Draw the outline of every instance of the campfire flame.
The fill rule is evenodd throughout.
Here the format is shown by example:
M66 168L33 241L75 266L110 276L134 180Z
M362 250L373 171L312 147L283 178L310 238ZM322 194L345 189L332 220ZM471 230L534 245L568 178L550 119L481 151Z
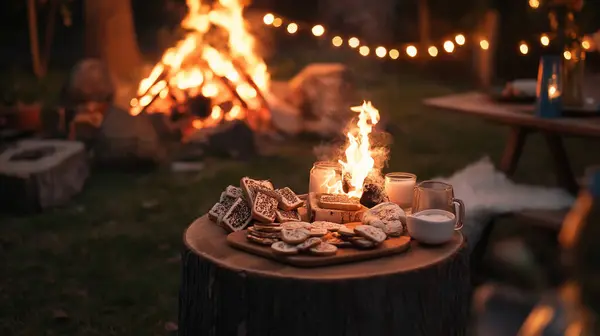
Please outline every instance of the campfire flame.
M210 116L202 120L198 119L193 121L194 128L202 128L217 124L223 120L228 120L248 118L251 125L269 120L270 116L262 92L268 92L270 79L266 64L255 52L255 39L247 30L243 15L243 0L220 0L211 5L199 0L187 0L188 13L180 25L188 31L186 37L164 53L160 62L156 64L148 76L139 83L137 97L130 101L130 113L135 116L143 111L150 113L157 112L168 113L171 109L185 102L188 98L200 95L210 99L213 106ZM220 105L225 102L231 102L226 112ZM216 44L226 39L224 45ZM228 37L223 40L222 32Z
M350 197L361 198L363 191L363 185L365 180L373 171L375 164L374 157L375 153L372 149L369 137L375 125L379 122L380 117L379 112L371 103L366 101L360 106L351 107L351 111L359 113L358 119L355 126L354 124L347 133L348 142L345 151L345 160L338 160L342 167L342 177L349 176L348 182L350 187L347 193L343 190L343 183L339 176L333 171L324 184L327 187L328 193L340 194L345 193Z

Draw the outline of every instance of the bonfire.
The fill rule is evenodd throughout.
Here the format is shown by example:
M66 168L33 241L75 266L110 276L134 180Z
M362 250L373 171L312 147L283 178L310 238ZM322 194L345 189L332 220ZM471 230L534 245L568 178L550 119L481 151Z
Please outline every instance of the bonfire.
M265 61L255 53L255 39L248 31L243 16L244 5L241 0L221 0L215 1L187 0L188 13L180 25L187 31L186 36L173 47L166 51L147 77L140 81L136 97L130 101L130 114L135 115L142 113L169 113L184 108L186 102L191 98L202 96L210 100L210 115L204 118L197 117L191 124L197 129L214 126L226 120L245 119L251 128L260 130L270 123L270 115L264 94L269 88L269 75Z

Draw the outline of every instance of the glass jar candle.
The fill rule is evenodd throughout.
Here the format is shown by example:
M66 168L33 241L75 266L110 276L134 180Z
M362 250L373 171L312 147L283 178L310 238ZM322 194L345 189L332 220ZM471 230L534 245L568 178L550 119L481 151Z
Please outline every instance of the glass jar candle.
M390 201L398 205L406 211L411 209L412 205L414 189L417 177L414 174L402 172L393 172L385 175L385 186L384 184L385 191Z
M325 193L329 192L335 188L336 184L341 183L342 175L342 168L340 164L332 161L319 161L314 163L310 172L309 193L313 192L318 193Z

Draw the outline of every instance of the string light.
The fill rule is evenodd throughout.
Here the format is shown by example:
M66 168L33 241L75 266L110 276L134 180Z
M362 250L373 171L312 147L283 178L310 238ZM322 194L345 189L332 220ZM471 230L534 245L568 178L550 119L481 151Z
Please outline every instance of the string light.
M572 56L571 52L567 50L568 51L564 51L563 55L566 60L570 60L572 57Z
M382 58L386 56L387 52L386 48L382 46L380 46L376 48L375 51L376 56Z
M489 42L487 40L483 39L479 42L481 48L484 50L488 50L489 48Z
M263 21L266 25L270 25L273 24L275 18L273 14L269 13L263 17Z
M409 57L415 57L417 54L417 48L414 46L411 45L406 48L406 52Z
M318 37L322 36L325 32L325 30L323 26L321 25L315 25L314 27L313 25L312 31L313 35Z
M543 34L540 39L540 43L544 46L548 46L550 42L550 41L549 37L545 34Z
M443 45L445 51L449 53L451 53L453 52L455 47L453 42L452 44L452 42L448 40L449 41L445 41Z
M581 44L582 48L586 50L590 50L591 48L591 44L588 38L584 38L584 39Z
M448 53L452 53L456 50L456 45L461 46L466 45L466 37L462 34L456 34L453 40L447 40L443 42L443 49ZM379 46L374 49L374 53L378 58L383 58L387 55L394 60L400 58L400 51L397 49L389 49L384 46ZM370 48L365 45L361 46L361 41L355 37L351 37L347 40L349 46L354 49L358 48L358 52L363 56L369 56L371 52ZM284 19L276 16L272 13L266 13L263 17L263 24L275 27L281 27L284 23ZM290 34L295 34L302 28L296 23L285 20L286 26L286 31ZM324 36L326 32L326 28L320 24L315 24L311 30L312 34L316 37ZM593 44L589 36L584 36L580 46L587 51L593 49ZM408 45L405 50L407 56L412 58L417 56L418 52L417 47L413 45ZM542 46L546 47L550 45L551 39L548 34L543 34L539 36L539 42ZM345 39L340 36L334 36L331 41L332 45L336 47L341 47L344 43ZM529 53L529 47L525 41L520 41L518 49L521 54L526 55ZM488 40L484 39L479 39L479 45L482 50L488 50L491 46ZM434 46L430 46L427 50L430 57L436 57L439 52L438 48ZM541 0L528 0L530 8L539 8L541 4ZM565 51L563 54L564 58L568 60L574 57L570 51Z
M352 48L356 48L358 47L360 43L359 39L355 37L351 37L348 41L349 46Z
M526 55L528 53L529 49L526 43L525 42L521 42L521 43L519 47L520 52L524 55Z
M428 52L431 57L436 57L438 54L438 50L435 46L431 46L428 48Z
M368 46L361 46L359 49L359 53L363 56L368 56L370 52L370 50Z
M336 47L340 47L343 43L343 39L339 36L336 36L332 38L332 44Z
M297 32L298 30L298 25L295 23L290 23L289 25L288 23L287 29L288 33L293 34Z
M529 0L529 6L534 9L537 9L540 5L540 4L539 0Z

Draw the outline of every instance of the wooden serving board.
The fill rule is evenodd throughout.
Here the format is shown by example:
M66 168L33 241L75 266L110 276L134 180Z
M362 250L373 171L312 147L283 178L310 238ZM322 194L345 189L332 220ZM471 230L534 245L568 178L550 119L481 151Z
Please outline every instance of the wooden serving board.
M400 253L406 251L410 246L410 237L404 236L388 239L379 246L373 249L361 250L352 247L344 248L339 248L336 254L332 256L318 256L306 254L301 254L289 256L284 256L273 254L270 246L265 246L253 243L247 240L247 233L245 229L241 231L233 232L227 236L227 242L235 248L260 256L298 267L316 267L348 263L378 258Z

